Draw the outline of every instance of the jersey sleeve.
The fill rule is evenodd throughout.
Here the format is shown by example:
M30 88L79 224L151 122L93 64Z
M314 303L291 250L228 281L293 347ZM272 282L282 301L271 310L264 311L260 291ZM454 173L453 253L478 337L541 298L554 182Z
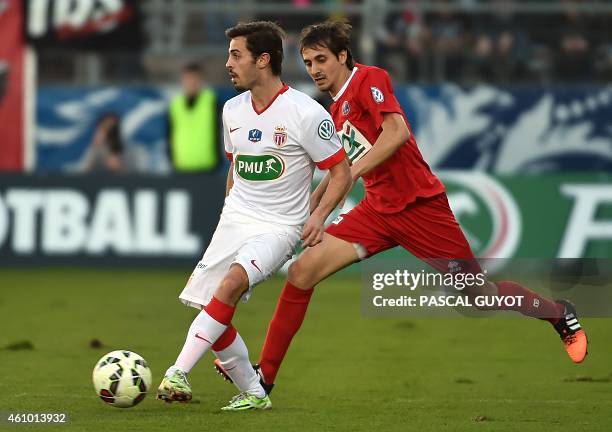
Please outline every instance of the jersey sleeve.
M226 121L226 117L225 106L224 108L222 116L223 131L223 135L224 147L227 158L231 163L233 160L233 146L231 142L229 131Z
M329 114L324 108L317 104L317 106L310 110L304 119L304 125L301 136L301 144L320 170L326 170L341 162L347 156L341 144L333 122Z
M389 75L385 70L379 69L370 69L367 73L360 85L357 97L364 110L368 112L373 119L376 129L380 128L384 119L384 114L389 113L396 113L403 114L400 104L394 94Z

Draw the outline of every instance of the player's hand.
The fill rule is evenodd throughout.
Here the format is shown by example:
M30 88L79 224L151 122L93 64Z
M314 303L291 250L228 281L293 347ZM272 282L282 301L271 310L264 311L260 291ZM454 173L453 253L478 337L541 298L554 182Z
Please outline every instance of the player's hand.
M315 212L309 217L304 226L302 233L302 244L304 248L309 247L315 246L323 240L324 230L324 219Z

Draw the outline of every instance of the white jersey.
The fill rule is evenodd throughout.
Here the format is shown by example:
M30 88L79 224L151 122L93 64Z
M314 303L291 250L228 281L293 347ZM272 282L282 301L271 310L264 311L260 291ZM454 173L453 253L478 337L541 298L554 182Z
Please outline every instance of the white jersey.
M252 103L250 90L227 101L223 110L223 124L225 149L228 156L234 163L233 179L234 184L226 200L226 205L253 218L285 225L302 225L308 217L310 190L315 164L321 169L328 169L346 157L330 116L323 107L307 95L285 85L267 107L258 112Z

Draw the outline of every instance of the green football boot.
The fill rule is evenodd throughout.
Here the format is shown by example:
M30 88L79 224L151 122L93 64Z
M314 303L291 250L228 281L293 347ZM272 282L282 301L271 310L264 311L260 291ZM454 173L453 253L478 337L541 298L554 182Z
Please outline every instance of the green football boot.
M266 395L262 398L258 398L258 397L254 395L249 393L243 392L236 396L234 396L227 406L220 409L223 411L235 411L258 410L266 410L271 409L272 405L271 401L268 395Z
M192 399L192 392L191 387L188 381L186 373L179 370L177 370L168 376L164 377L158 389L156 399L168 402L178 401L183 402L187 402Z

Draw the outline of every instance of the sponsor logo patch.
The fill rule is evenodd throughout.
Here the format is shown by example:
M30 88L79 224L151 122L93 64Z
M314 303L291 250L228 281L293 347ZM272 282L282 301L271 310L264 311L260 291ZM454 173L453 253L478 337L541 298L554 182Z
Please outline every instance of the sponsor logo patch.
M372 147L371 143L366 138L348 119L344 124L342 132L340 134L341 141L344 149L351 163L355 163L365 155Z
M246 155L240 154L236 157L234 166L237 174L243 179L251 181L266 181L275 180L281 177L285 169L285 164L281 157L272 154L254 155Z
M318 136L325 140L330 140L335 132L335 128L332 122L328 119L325 119L319 124L318 129Z

